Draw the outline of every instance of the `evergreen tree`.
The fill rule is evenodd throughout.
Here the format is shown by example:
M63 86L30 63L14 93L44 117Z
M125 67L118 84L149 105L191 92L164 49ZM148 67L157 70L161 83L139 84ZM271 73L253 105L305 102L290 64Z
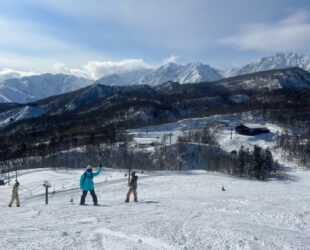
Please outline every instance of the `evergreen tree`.
M246 160L245 161L246 165L245 163L246 169L245 167L245 172L248 177L252 176L253 172L252 174L253 170L253 158L251 153L248 147L246 150L245 156Z
M264 171L263 161L262 154L262 150L259 146L255 145L254 147L253 154L253 173L255 178L257 179L261 179L263 171Z
M269 148L267 147L264 151L264 165L265 165L264 169L266 170L264 174L264 179L268 178L270 175L270 174L273 170L273 166L274 164L272 154Z
M244 145L242 145L239 150L238 155L238 163L236 174L240 175L238 176L243 176L245 174L246 166L246 159L247 157L246 152L244 148Z

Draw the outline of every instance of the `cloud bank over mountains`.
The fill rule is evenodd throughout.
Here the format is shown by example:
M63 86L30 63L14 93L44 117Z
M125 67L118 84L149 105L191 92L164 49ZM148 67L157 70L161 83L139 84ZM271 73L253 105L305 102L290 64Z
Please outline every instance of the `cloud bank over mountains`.
M116 61L111 60L101 61L89 61L85 64L79 67L71 68L61 62L55 62L49 70L44 72L36 71L21 71L10 68L6 68L0 69L0 81L11 78L17 78L25 76L33 75L37 75L43 73L53 73L57 74L60 73L73 75L90 79L96 80L104 76L117 73L121 73L143 69L154 69L160 66L161 64L158 65L146 63L143 59L128 59ZM164 59L162 64L175 63L179 58L178 56L172 55L169 57Z
M124 59L126 60L114 61L90 61L88 62L80 68L67 68L64 64L60 63L54 63L54 70L58 73L72 74L78 76L95 80L107 74L120 73L137 70L144 68L153 68L155 67L146 63L141 59Z
M170 80L177 81L181 83L189 82L210 81L216 80L223 77L227 77L267 70L291 67L299 67L308 71L310 70L310 55L298 53L287 53L279 52L272 55L256 60L251 63L238 67L231 68L226 70L216 68L212 65L205 64L200 62L192 62L185 64L175 63L180 57L173 55L164 59L160 65L152 65L147 63L142 59L131 59L116 61L90 61L80 67L74 68L67 67L64 63L58 62L54 64L51 70L47 72L31 71L22 71L6 68L0 69L0 82L9 79L41 74L46 73L73 75L77 77L81 77L92 80L97 80L101 79L102 84L130 85L135 83L156 85Z
M43 74L31 76L25 76L30 73L18 71L14 71L7 69L0 71L0 102L27 102L43 98L48 96L60 94L75 90L91 84L98 84L114 86L135 85L146 84L152 86L156 86L170 81L179 82L180 84L187 83L210 82L222 79L222 78L241 75L274 69L281 69L289 67L299 67L310 72L310 55L291 53L277 53L271 56L262 58L254 62L239 68L234 68L226 71L220 70L199 62L192 62L184 65L174 63L176 57L172 56L163 62L169 62L156 68L147 68L143 66L150 66L146 64L141 60L107 61L100 62L96 61L87 63L82 69L78 69L75 75L72 75L75 69L67 69L72 74ZM78 74L96 77L105 74L95 81L77 76ZM55 70L66 70L65 65L57 62L54 66Z

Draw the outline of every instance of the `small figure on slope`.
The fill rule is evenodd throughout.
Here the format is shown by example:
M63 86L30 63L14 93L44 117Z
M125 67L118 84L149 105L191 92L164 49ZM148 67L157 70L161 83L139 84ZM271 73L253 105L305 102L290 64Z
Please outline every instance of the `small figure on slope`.
M136 193L137 188L137 184L138 176L135 175L135 172L133 172L132 171L131 176L132 177L129 185L129 188L125 202L127 202L128 204L130 197L131 193L135 194L134 195L134 201L137 202L137 191Z
M101 173L102 167L100 163L99 170L95 173L93 173L92 170L92 166L90 165L88 165L86 170L82 176L81 177L80 182L80 186L83 191L80 202L80 205L85 205L85 199L87 195L88 190L89 191L93 199L94 205L97 206L98 204L97 197L94 190L94 186L93 177L95 177Z
M16 181L13 187L12 192L12 197L10 203L9 202L9 206L10 208L15 200L16 200L17 207L20 207L20 202L18 194L18 190L19 186L20 185L18 181L16 179Z

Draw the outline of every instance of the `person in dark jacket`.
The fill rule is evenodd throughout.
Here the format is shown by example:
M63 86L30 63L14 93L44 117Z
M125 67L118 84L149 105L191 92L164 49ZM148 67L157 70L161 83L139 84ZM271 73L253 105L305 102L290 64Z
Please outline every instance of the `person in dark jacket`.
M88 165L86 170L83 174L80 179L80 186L83 191L80 202L80 205L85 205L85 199L87 195L88 191L89 191L93 199L93 201L95 206L98 205L97 197L94 190L94 186L93 177L95 177L99 175L102 169L102 167L100 163L99 170L95 173L93 173L92 170L92 166L90 165Z
M20 207L20 202L18 193L19 185L20 185L18 181L16 179L16 182L13 187L12 192L12 197L10 203L9 202L9 206L10 208L15 200L16 200L16 203L17 207Z
M135 175L135 172L133 172L132 171L131 176L132 177L129 185L129 190L128 190L125 202L127 202L128 204L130 197L131 193L133 193L134 197L134 201L137 202L137 184L138 176Z

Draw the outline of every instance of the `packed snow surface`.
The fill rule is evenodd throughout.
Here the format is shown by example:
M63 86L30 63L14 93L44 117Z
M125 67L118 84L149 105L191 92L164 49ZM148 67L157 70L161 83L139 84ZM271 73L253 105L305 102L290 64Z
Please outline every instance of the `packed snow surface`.
M96 192L101 206L94 207L89 194L86 201L88 206L79 206L80 195L79 180L83 170L66 170L38 169L20 173L19 180L22 188L20 191L21 207L8 207L12 186L0 186L0 202L1 212L0 243L1 249L159 249L310 249L310 172L302 171L290 171L291 179L283 181L275 180L264 182L242 179L222 174L203 171L179 172L151 172L139 173L138 203L123 203L128 187L124 171L106 169L94 179ZM45 205L44 189L42 185L44 180L51 181L49 204ZM227 188L225 192L221 191L222 184Z

